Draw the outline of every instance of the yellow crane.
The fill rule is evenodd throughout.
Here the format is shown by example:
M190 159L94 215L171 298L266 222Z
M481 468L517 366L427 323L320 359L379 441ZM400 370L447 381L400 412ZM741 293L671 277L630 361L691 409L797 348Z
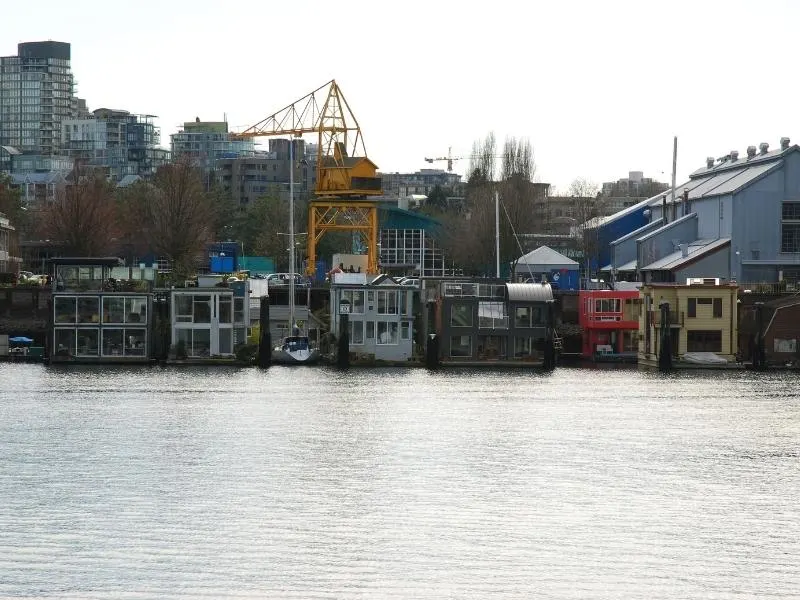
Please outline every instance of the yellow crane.
M252 138L266 136L283 136L300 137L306 134L317 134L316 179L315 193L317 197L309 203L308 223L307 274L314 275L317 244L327 231L351 231L360 235L368 252L367 273L378 273L378 230L377 203L369 197L382 194L381 179L377 175L377 166L367 156L360 127L336 80L332 80L303 97L241 132L232 135L237 138Z

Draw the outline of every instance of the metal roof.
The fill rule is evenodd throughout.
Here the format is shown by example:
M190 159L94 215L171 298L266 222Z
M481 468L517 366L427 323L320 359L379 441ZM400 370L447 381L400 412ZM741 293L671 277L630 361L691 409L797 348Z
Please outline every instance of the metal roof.
M518 261L517 265L539 265L551 267L574 268L579 266L579 263L571 259L547 246L540 246L540 247L522 256Z
M678 250L656 261L640 268L643 271L670 270L674 270L701 257L714 252L725 246L730 244L731 238L726 237L712 240L697 240L688 244L687 251L687 255L683 256L682 250Z
M552 286L548 283L506 283L507 292L509 301L549 302L553 300Z

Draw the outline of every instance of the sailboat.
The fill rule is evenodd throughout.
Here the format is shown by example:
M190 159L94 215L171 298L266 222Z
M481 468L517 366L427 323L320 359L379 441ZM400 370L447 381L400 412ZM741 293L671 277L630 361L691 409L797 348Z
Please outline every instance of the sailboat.
M313 347L308 336L303 334L295 319L295 293L296 289L295 270L294 194L294 140L290 139L289 150L290 163L289 210L289 246L290 258L289 281L289 325L290 335L286 336L279 345L274 348L272 354L272 361L281 364L312 364L320 359L319 349Z

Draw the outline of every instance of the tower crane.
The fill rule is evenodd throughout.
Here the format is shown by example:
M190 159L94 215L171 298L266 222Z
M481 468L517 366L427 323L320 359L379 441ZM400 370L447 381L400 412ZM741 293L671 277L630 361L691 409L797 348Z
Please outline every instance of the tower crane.
M424 160L429 163L447 161L447 171L452 173L453 167L453 161L465 159L466 157L457 156L455 157L452 156L452 149L450 146L448 149L448 155L445 157L440 157L430 158L426 157Z
M232 137L241 139L265 136L284 136L301 137L305 134L317 134L318 141L316 161L316 198L310 201L308 217L308 256L307 275L314 275L317 244L327 231L341 230L355 232L362 237L368 252L367 273L377 273L378 231L377 203L368 198L382 194L381 179L377 175L377 166L367 156L360 127L336 80L331 80L308 94Z

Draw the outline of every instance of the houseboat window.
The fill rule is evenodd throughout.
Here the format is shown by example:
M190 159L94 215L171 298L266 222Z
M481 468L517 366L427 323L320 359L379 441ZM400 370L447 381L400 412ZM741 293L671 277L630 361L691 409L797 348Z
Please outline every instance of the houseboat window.
M366 324L366 338L369 340L373 340L375 337L375 323L372 321L368 321Z
M393 322L377 321L377 345L394 345L398 344L398 323Z
M175 322L186 322L191 323L193 319L192 312L192 296L187 294L175 294Z
M399 291L399 302L400 312L403 316L408 314L407 295L405 291Z
M377 291L377 297L378 315L394 315L398 314L397 291Z
M114 329L104 328L102 332L102 354L105 356L123 356L123 339L124 333L122 329Z
M193 305L194 323L210 323L211 319L211 296L207 295L197 295L193 297Z
M364 322L360 320L350 320L350 345L364 345Z
M638 347L639 333L634 330L623 330L623 352L638 352Z
M601 312L605 313L616 312L620 312L620 300L615 298L603 298L595 300L595 312Z
M452 336L450 343L450 357L464 357L468 358L472 356L471 341L471 336L464 335L460 336Z
M506 313L506 307L504 302L493 302L481 301L478 306L479 328L508 329L508 319Z
M232 354L233 342L233 330L228 328L221 328L219 331L219 354Z
M234 298L234 323L242 323L245 321L244 300L243 298Z
M713 298L713 318L722 318L722 314L723 310L722 305L722 298Z
M77 297L78 322L83 323L100 323L100 315L99 306L100 304L99 297Z
M692 318L696 318L697 314L696 313L697 298L687 298L687 317Z
M124 298L120 297L103 297L103 323L124 323Z
M710 298L697 298L697 304L700 305L711 305L712 303L712 299Z
M530 327L531 319L531 307L526 306L524 307L516 307L515 312L515 327Z
M79 328L77 331L77 356L99 356L99 329L95 328Z
M369 305L373 305L374 303L374 291L368 291L367 294L367 302ZM371 310L371 306L370 307Z
M363 314L365 305L364 298L364 291L360 290L342 290L341 295L341 300L348 300L350 303L350 314Z
M219 296L219 322L228 324L232 322L232 300L233 300L231 296Z
M531 309L531 326L536 326L541 325L545 323L545 312L542 307L538 306L532 306Z
M722 332L719 330L714 331L690 330L687 333L687 352L722 352Z
M467 303L454 303L451 307L451 326L460 327L471 327L473 324L473 317L472 306Z
M532 356L532 352L533 348L532 343L532 338L528 337L515 337L515 341L514 358L522 358Z
M176 347L180 345L183 345L187 356L192 355L192 337L193 329L176 329L175 331L176 335L173 341Z
M68 329L55 329L54 343L55 347L55 355L60 356L75 356L76 352L76 334L75 329L70 328Z
M147 323L147 301L146 297L127 297L125 300L125 309L126 323Z
M406 340L410 339L410 323L406 321L405 321L401 323L401 339Z
M76 320L76 297L70 297L56 296L54 300L54 319L56 323L74 323Z
M191 356L206 357L210 356L210 329L204 328L197 328L192 331L193 335L191 351Z
M146 345L145 347L146 335L144 329L130 329L126 328L124 331L124 352L126 356L145 356L146 352Z

